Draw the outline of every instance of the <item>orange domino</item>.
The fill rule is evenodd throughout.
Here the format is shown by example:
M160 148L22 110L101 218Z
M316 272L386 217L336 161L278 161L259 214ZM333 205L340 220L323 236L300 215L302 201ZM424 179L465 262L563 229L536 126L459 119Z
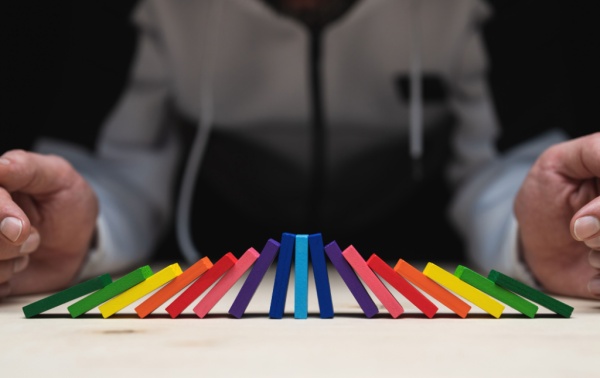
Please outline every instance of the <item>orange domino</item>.
M402 259L399 259L394 269L398 273L418 287L423 290L461 317L465 318L470 310L471 306L431 279Z
M393 318L399 317L404 311L403 307L401 305L371 269L356 249L351 245L342 252L342 254L358 275L381 302Z
M193 310L200 318L204 318L206 315L237 281L253 264L260 255L254 248L249 248L240 258L235 264L215 285L201 300L194 308Z
M211 286L226 272L233 267L238 260L231 252L228 252L218 260L214 264L210 269L201 276L166 307L166 310L172 318L176 318L194 301L206 290Z
M155 310L169 299L183 289L213 266L212 263L208 257L204 257L192 265L180 275L159 290L136 307L135 310L140 318L144 318Z

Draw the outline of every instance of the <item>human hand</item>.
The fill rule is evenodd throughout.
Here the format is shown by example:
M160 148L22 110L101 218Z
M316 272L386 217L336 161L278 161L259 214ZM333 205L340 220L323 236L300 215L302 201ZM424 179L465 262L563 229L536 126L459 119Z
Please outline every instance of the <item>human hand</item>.
M15 295L57 290L68 286L76 276L84 260L94 233L98 211L98 203L95 193L84 178L63 158L51 155L45 155L19 150L11 150L0 156L0 296Z
M522 255L534 276L545 290L557 294L588 298L600 298L600 133L595 133L552 146L540 156L530 171L517 195L514 208L519 227L519 232Z

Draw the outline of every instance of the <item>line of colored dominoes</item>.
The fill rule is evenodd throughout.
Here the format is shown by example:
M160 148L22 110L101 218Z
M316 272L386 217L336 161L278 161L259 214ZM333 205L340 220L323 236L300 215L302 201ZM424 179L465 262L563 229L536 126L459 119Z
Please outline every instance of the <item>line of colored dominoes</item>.
M300 234L282 233L281 242L269 238L260 253L250 247L238 260L230 251L214 264L206 256L183 271L178 264L172 264L154 274L148 265L135 270L114 281L106 274L78 284L23 307L25 318L35 317L51 309L72 302L66 309L74 319L97 307L103 317L108 318L139 301L135 309L140 318L146 318L165 304L164 310L175 319L194 302L198 300L193 309L198 318L204 318L235 284L249 271L229 310L229 314L236 318L242 318L257 289L273 262L277 261L269 314L270 318L279 319L283 317L292 267L294 262L294 319L306 319L309 315L309 274L312 267L321 318L334 318L334 312L327 257L334 271L338 273L368 319L380 313L373 297L379 301L392 318L399 318L406 312L400 301L407 299L428 318L436 317L440 304L462 318L467 318L473 304L495 318L500 318L506 305L529 318L534 318L538 310L536 303L563 317L570 317L573 311L572 307L532 287L494 270L486 277L462 265L457 266L454 274L430 262L421 271L400 258L393 268L373 252L367 262L352 244L343 250L334 241L324 246L321 234Z

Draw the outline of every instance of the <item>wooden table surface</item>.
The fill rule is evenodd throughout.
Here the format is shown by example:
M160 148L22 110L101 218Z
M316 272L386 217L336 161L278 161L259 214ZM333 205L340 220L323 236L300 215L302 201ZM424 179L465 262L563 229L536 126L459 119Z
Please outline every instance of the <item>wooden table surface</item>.
M289 288L284 319L275 320L268 317L274 274L271 268L259 287L242 319L233 318L227 314L245 276L220 300L206 318L200 319L192 311L193 303L178 319L171 319L164 309L169 301L145 319L139 319L133 309L140 300L107 319L102 318L97 308L80 318L71 319L65 305L49 311L37 318L25 319L21 308L47 295L8 298L0 303L0 377L122 377L172 377L181 376L220 377L385 377L600 377L600 301L555 297L575 307L572 318L561 318L542 307L534 319L527 318L508 307L498 320L474 306L466 319L460 318L439 303L440 311L430 320L396 291L391 290L405 309L405 313L394 320L381 305L380 314L372 319L366 318L337 272L330 271L335 318L320 320L312 272L309 276L309 319L293 319L293 275Z

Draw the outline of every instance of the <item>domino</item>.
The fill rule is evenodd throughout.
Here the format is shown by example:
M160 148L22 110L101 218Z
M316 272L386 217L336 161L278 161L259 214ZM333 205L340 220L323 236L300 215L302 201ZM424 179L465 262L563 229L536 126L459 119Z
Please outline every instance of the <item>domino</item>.
M476 288L468 284L449 272L438 266L430 262L429 261L422 273L437 282L443 286L461 296L496 318L499 318L504 310L505 306Z
M136 307L135 310L140 318L144 318L150 314L172 297L182 290L213 266L212 263L208 257L204 257L195 263L166 285L161 288Z
M182 271L179 264L175 263L168 266L156 273L137 285L118 295L101 305L99 309L103 317L107 318L111 316L144 296L169 282L182 273Z
M538 304L564 317L569 318L572 313L574 308L552 297L521 282L492 269L488 275L489 279L498 285Z
M438 310L438 307L400 275L391 267L378 256L373 253L367 261L367 265L376 273L387 282L425 314L428 318L432 318Z
M342 251L335 240L324 247L322 233L295 234L283 232L280 242L269 238L260 253L250 247L239 260L229 251L213 265L208 256L199 260L183 272L178 264L172 264L155 274L148 264L130 272L113 283L109 274L104 274L43 298L22 308L25 318L32 318L48 310L73 301L67 309L72 318L77 318L97 306L103 318L108 318L140 299L135 311L140 318L145 318L170 299L174 298L165 309L172 318L176 318L195 300L208 291L192 310L200 318L204 318L245 273L249 272L228 311L233 318L241 318L273 262L278 258L269 312L270 319L283 318L291 271L292 261L295 255L295 279L294 319L308 318L308 301L309 277L312 265L321 318L334 318L334 312L327 257L341 277L367 318L373 317L380 312L371 295L375 295L392 317L398 319L405 311L391 286L429 318L435 318L441 303L461 318L466 318L474 305L496 318L501 318L506 305L529 318L535 318L541 305L562 317L571 317L574 308L545 293L492 269L486 277L462 265L458 265L453 273L429 262L421 272L400 258L393 268L373 252L366 262L352 244Z
M259 253L253 248L249 248L234 265L215 285L200 301L193 310L199 318L204 318L214 306L227 292L237 281L252 265L259 258Z
M287 233L283 233L282 235L275 276L269 313L269 317L273 319L281 319L284 313L291 269L292 258L294 250L295 234Z
M351 245L341 253L362 280L367 285L388 311L393 318L399 317L404 311L403 307L401 305L370 268L356 249Z
M538 306L503 288L487 278L464 266L460 265L455 269L454 275L460 279L502 302L530 318L534 318L535 315L538 309Z
M114 297L142 282L153 274L151 268L147 265L134 270L117 280L109 284L103 288L87 296L71 305L67 308L72 317L74 318L78 317Z
M310 234L308 238L310 257L312 264L314 277L318 300L320 313L320 318L333 318L334 314L330 285L325 257L322 235L321 233Z
M100 276L93 278L61 291L23 307L22 309L26 318L31 318L51 309L59 306L78 298L82 297L105 287L113 281L108 273Z
M295 297L294 318L299 319L306 319L308 316L308 241L308 235L304 234L296 235L295 244L295 292L294 290Z
M399 259L394 268L395 271L419 288L427 293L462 318L466 317L471 308L471 306L453 294L402 259Z
M248 305L251 300L268 269L277 255L280 247L280 243L272 239L269 239L260 254L242 287L238 293L232 305L229 310L230 314L237 318L241 318L246 310Z
M230 251L222 257L209 269L202 275L173 301L166 308L167 313L173 318L178 317L185 309L226 272L233 267L238 260Z
M371 318L380 312L379 311L376 305L352 268L345 259L340 248L336 242L334 240L324 247L325 252L339 274L363 311L367 318Z

